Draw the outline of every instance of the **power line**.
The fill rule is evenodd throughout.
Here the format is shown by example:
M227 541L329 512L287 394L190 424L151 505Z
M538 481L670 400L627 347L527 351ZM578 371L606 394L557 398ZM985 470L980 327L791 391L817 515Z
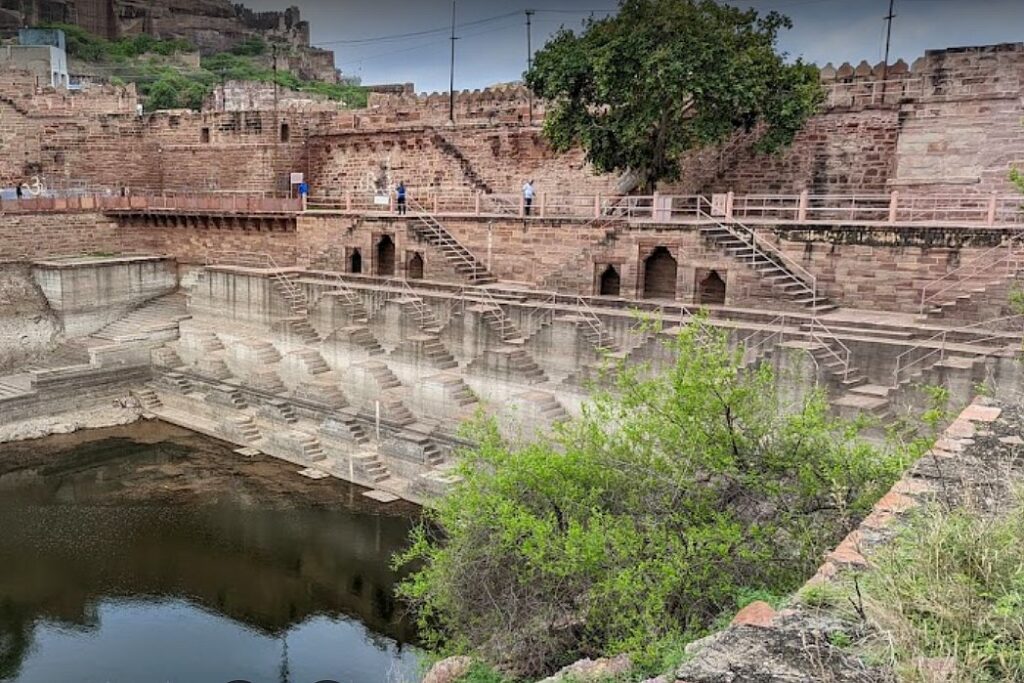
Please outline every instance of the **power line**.
M317 41L316 45L355 44L372 43L438 34L439 35L447 33L452 26L448 25L433 29L397 34L392 34L368 38L354 39L342 39L327 41ZM455 28L467 28L519 15L518 11L493 16L478 20L458 24Z

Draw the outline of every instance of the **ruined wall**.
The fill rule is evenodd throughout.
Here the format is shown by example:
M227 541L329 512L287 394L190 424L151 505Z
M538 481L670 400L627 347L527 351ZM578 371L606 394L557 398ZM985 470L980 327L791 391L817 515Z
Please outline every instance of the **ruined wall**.
M12 369L29 359L51 348L59 340L60 324L42 293L33 281L27 264L0 264L0 372Z

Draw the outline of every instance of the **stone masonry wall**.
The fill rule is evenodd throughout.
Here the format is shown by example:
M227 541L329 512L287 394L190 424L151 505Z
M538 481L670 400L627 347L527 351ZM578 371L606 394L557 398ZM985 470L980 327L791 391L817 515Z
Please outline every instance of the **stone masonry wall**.
M121 253L122 245L116 222L96 213L72 213L66 214L47 213L43 214L0 214L0 261L23 260L44 257L98 253Z

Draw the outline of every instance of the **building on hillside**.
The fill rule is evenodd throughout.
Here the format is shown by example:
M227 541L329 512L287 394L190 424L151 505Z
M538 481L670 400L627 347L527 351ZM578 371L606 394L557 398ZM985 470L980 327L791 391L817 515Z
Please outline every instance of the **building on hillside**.
M21 29L19 33L19 44L0 46L0 69L15 69L31 73L36 79L36 87L68 88L69 80L65 38L64 32L59 30Z
M204 56L226 51L248 40L258 38L277 46L277 56L265 55L261 58L268 61L276 57L279 69L293 72L304 79L331 82L339 81L332 51L311 47L309 22L302 20L299 9L295 6L282 11L257 12L225 0L0 0L0 38L13 36L20 27L52 23L65 23L79 26L98 36L112 40L143 34L163 39L184 39L196 46Z

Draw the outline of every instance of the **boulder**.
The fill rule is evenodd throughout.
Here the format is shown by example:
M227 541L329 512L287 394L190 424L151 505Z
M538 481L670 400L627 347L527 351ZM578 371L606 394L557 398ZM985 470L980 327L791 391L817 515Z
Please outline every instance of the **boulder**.
M584 659L576 662L562 669L552 676L544 679L538 683L588 683L602 681L629 673L632 669L632 662L628 655L623 654L612 658L600 658L596 660Z
M467 674L472 664L472 658L465 656L456 656L443 659L434 664L427 673L422 682L423 683L454 683Z

